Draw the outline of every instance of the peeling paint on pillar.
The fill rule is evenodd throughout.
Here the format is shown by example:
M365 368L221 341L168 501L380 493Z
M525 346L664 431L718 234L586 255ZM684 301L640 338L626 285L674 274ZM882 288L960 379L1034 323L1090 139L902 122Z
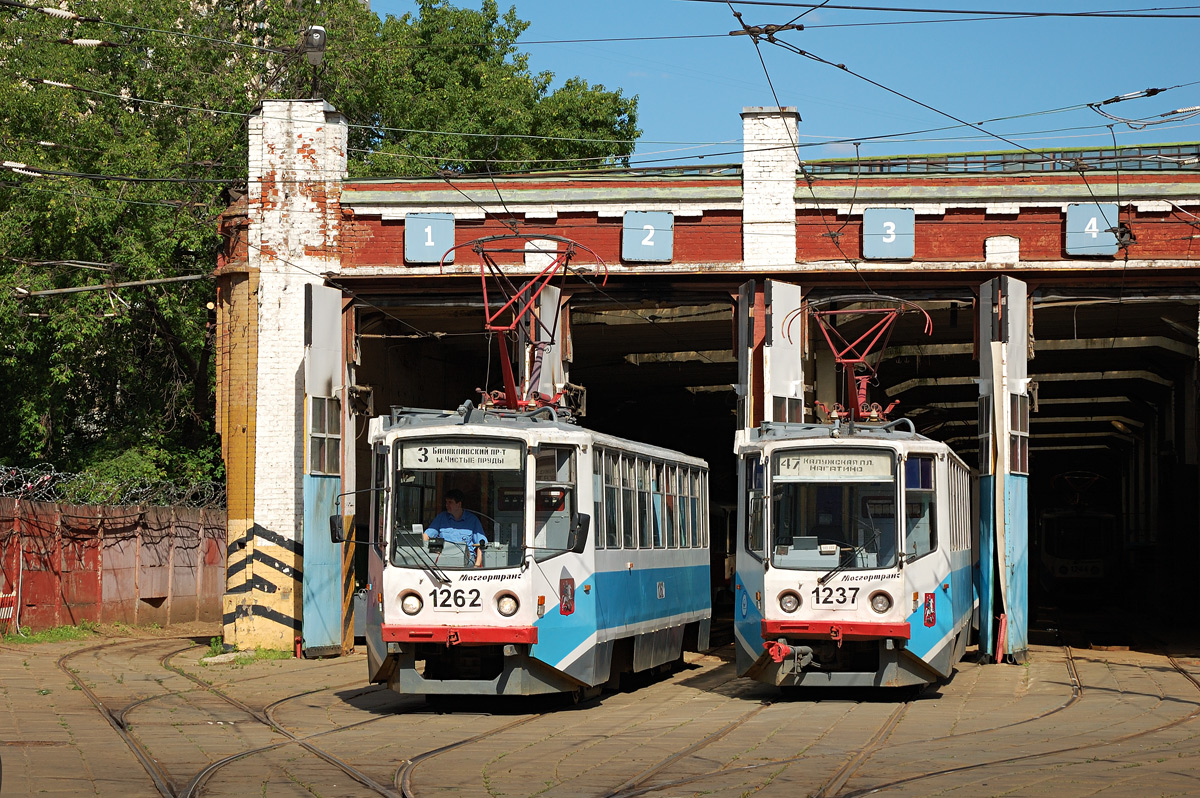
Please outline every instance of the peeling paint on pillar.
M240 648L292 649L300 628L303 559L302 492L304 445L304 284L322 285L321 273L336 270L339 257L340 190L345 175L347 130L344 118L323 100L265 101L250 123L249 176L245 227L238 237L245 256L225 258L219 274L232 305L244 310L219 317L226 345L220 368L229 377L222 389L221 431L230 492L228 579L223 605L225 641Z

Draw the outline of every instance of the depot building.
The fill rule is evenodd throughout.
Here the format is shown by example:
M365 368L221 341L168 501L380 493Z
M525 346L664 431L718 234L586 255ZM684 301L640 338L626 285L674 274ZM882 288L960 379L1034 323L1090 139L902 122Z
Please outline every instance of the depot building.
M347 121L323 100L265 101L250 124L249 188L219 220L224 246L218 267L218 419L228 479L228 582L224 605L226 641L244 647L301 648L312 656L349 651L354 643L354 592L365 580L352 547L330 543L329 516L369 506L353 492L369 488L368 419L399 406L451 409L505 390L500 349L522 333L487 332L511 297L535 289L555 298L556 365L538 378L551 394L565 389L587 427L704 457L711 465L713 562L720 562L738 546L734 433L765 421L825 421L828 409L852 405L837 340L827 340L804 311L807 302L849 310L895 300L928 313L901 315L870 359L869 401L912 420L920 433L947 442L976 470L991 498L981 522L995 543L980 556L999 581L994 595L980 596L984 625L1007 616L1006 654L1020 656L1040 606L1087 586L1109 596L1137 573L1140 600L1153 607L1187 583L1174 573L1200 550L1196 391L1200 315L1200 144L1181 144L1102 151L1024 151L801 164L794 146L798 116L791 108L744 108L742 165L468 177L346 179ZM869 316L847 313L838 330L844 345L869 334Z

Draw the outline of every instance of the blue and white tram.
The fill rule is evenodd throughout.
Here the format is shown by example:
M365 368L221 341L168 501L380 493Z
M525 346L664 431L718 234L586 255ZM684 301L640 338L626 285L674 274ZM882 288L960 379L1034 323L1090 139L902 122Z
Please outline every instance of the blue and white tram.
M884 424L768 424L738 433L739 477L742 483L734 611L738 674L779 686L905 686L932 683L948 677L967 646L976 599L973 585L972 484L969 470L947 445L918 435L906 419Z
M589 431L561 419L548 407L525 413L476 408L467 402L456 412L399 409L370 423L369 435L374 457L367 632L370 679L405 694L525 695L556 692L591 693L617 681L622 673L669 667L682 658L682 651L707 649L711 616L707 508L707 464L698 458ZM480 568L470 547L428 535L426 529L449 489L462 491L467 509L479 516L486 538Z

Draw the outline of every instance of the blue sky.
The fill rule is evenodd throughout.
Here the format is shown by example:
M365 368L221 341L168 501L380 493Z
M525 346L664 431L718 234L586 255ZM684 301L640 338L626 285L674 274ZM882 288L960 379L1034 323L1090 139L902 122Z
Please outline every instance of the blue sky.
M954 125L954 121L839 70L761 42L766 72L749 37L724 35L738 26L727 4L676 0L500 0L501 10L513 6L531 25L521 39L533 70L554 72L557 82L573 75L638 97L641 136L634 165L709 155L712 163L737 162L743 106L774 105L767 72L781 104L799 108L801 158L854 157L854 143L828 143ZM1105 106L1104 110L1127 119L1144 119L1200 104L1200 19L995 19L917 24L865 25L861 23L963 18L823 8L801 18L806 30L778 35L787 42L963 120L973 122L1084 105L1131 92L1195 83L1151 96ZM1200 140L1200 115L1135 131L1085 108L984 124L985 128L1025 147L1112 147L1113 132L1121 145ZM1014 149L1009 144L967 128L860 143L861 155ZM979 10L1076 12L1151 8L1150 3L1016 2L865 0L861 5ZM747 25L785 24L805 9L734 3ZM536 44L546 40L712 35L716 38L600 43ZM415 12L411 0L372 0L372 9L382 15ZM1200 6L1179 6L1161 13L1200 14ZM479 0L459 0L456 5L479 8Z

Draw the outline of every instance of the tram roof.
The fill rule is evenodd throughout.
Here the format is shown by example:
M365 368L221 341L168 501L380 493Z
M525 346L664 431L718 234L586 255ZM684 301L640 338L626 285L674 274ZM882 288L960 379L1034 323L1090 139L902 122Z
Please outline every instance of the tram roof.
M420 408L393 407L390 416L383 419L382 431L387 432L407 427L411 429L484 426L496 429L550 431L573 436L588 436L598 445L629 450L651 457L676 461L706 468L709 464L703 458L658 446L595 431L579 426L572 416L559 414L554 408L544 407L534 411L520 412L476 407L469 401L455 410L443 410Z
M886 423L874 423L856 422L852 424L764 422L761 426L747 431L750 440L759 441L799 439L805 440L826 439L853 440L851 439L905 441L931 441L933 440L916 432L912 422L907 419L901 419ZM900 426L906 424L907 430Z

